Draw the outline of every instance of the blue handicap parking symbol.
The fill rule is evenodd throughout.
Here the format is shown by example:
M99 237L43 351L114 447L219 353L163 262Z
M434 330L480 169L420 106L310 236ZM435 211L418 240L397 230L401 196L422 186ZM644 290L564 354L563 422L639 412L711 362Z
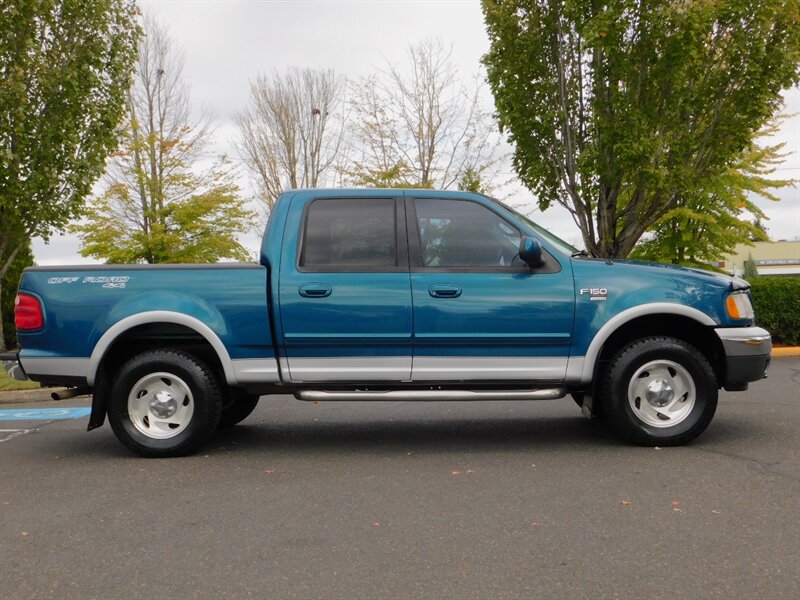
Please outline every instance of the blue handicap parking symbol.
M91 407L66 407L62 408L42 408L20 409L4 409L0 410L0 421L4 420L13 421L44 420L69 419L79 418L87 416L91 413Z

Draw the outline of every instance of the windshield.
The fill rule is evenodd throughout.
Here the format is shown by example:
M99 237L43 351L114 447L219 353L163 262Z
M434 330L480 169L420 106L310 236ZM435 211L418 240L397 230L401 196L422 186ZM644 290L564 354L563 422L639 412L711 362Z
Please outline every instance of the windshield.
M497 203L533 228L541 237L561 251L568 255L578 252L578 249L546 230L518 211L510 207L504 203L493 199Z

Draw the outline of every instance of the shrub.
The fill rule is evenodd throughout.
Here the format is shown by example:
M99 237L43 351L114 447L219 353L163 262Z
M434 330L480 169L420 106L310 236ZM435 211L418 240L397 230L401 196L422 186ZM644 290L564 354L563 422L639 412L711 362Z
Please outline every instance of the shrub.
M758 278L759 274L751 253L749 253L748 258L744 264L744 269L743 278L749 282L751 282L755 279Z
M761 276L751 281L751 287L757 324L770 331L775 341L791 345L800 345L800 277L779 277L775 276L765 277Z

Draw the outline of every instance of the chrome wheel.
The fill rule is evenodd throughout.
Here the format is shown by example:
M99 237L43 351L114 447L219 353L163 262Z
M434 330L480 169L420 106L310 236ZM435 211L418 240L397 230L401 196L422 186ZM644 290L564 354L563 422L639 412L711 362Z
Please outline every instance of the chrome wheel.
M157 439L165 439L174 437L184 431L191 421L194 410L194 400L190 387L180 378L168 372L156 372L144 376L134 384L128 396L127 406L129 419L137 431L150 438Z
M637 444L657 446L676 446L690 442L703 432L712 420L717 406L718 392L717 376L707 358L696 348L683 340L666 336L652 336L632 341L618 350L609 362L600 393L609 422L617 431Z
M642 422L650 426L660 428L672 427L680 423L690 415L695 405L697 394L694 380L686 368L675 362L667 360L653 360L641 366L634 374L628 386L628 402L632 412Z
M188 455L198 450L213 434L219 422L222 404L222 393L217 375L199 358L181 349L164 348L146 351L132 357L120 367L108 395L108 418L115 435L129 449L142 456L159 458Z

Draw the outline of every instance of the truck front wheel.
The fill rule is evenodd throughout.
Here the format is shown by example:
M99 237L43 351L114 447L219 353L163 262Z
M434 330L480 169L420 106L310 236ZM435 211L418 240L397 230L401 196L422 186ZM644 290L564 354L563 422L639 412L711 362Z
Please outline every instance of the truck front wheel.
M692 440L704 431L713 417L717 406L718 388L714 371L706 358L694 347L679 339L668 337L651 337L632 342L620 349L612 359L603 381L604 405L609 423L626 437L639 444L665 446L681 445Z
M109 421L117 438L132 451L146 457L171 457L191 454L207 441L217 428L221 413L222 395L218 381L211 370L201 361L189 353L177 350L154 350L137 355L123 365L112 387L108 411Z

